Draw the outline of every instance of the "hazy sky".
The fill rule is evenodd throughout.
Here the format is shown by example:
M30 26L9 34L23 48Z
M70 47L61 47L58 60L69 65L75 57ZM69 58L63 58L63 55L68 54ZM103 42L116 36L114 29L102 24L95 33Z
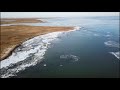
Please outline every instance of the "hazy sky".
M71 17L86 16L118 16L119 14L119 12L1 12L1 17L4 18L18 18L22 17L20 18L29 17L27 18L32 17Z

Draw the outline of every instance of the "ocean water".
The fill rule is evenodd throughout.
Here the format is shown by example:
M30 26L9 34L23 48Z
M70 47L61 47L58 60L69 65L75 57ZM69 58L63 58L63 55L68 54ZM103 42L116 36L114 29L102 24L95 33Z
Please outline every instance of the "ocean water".
M27 25L44 26L69 26L80 27L82 28L78 28L73 31L65 32L53 33L41 36L39 36L22 44L21 47L17 48L13 54L7 59L6 60L6 62L1 62L1 74L2 78L10 77L15 78L119 78L120 74L119 73L120 55L119 38L120 38L119 31L119 18L118 16L112 17L103 16L101 17L82 17L56 18L48 19L48 23L37 23L29 24L31 23L26 23ZM16 60L19 62L14 63L10 63L10 60ZM23 53L25 53L25 56L23 56ZM9 62L7 62L8 59ZM21 57L23 58L18 58Z

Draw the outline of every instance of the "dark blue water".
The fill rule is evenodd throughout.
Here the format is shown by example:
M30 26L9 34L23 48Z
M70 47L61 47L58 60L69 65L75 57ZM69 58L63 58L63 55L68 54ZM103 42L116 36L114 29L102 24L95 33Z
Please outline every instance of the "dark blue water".
M40 25L49 26L78 26L82 27L81 29L76 31L67 33L62 35L61 36L60 38L52 42L51 46L50 47L45 54L44 57L43 61L34 66L26 68L25 70L18 73L16 77L21 78L21 77L46 78L118 78L119 76L119 59L117 58L113 55L108 52L119 52L119 47L110 47L104 44L104 42L111 41L113 41L119 44L119 17L93 17L89 17L83 18L75 17L73 18L60 18L50 19L49 18L48 23L44 23Z

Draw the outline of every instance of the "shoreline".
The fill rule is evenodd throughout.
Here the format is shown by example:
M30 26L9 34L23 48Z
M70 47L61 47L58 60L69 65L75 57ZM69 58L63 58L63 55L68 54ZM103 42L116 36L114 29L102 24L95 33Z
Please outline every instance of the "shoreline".
M20 65L17 67L16 68L18 69L14 69L14 71L12 74L10 71L11 75L14 75L14 73L18 72L25 69L27 67L33 66L37 64L39 62L41 62L44 57L45 52L46 52L49 47L49 46L51 43L51 41L55 40L57 38L62 35L62 34L71 32L75 31L79 29L79 27L75 27L72 29L68 29L70 30L65 31L51 32L43 35L39 35L32 38L28 40L27 40L21 44L22 48L18 46L17 50L15 47L16 50L13 50L13 51L12 55L8 58L4 60L1 61L1 69L9 67L10 65L14 65L18 63L18 61ZM29 57L31 57L31 55L33 55L31 59L29 59L26 63L26 61L24 62L25 59ZM4 74L3 73L2 77L8 77L8 73ZM37 54L34 54L35 53ZM25 63L22 63L23 62Z
M23 47L21 50L19 46L17 50L16 48L16 51L12 53L12 54L9 58L2 61L1 62L1 70L4 69L10 68L8 67L10 66L11 68L11 65L18 65L14 68L8 70L10 71L6 72L2 72L4 73L0 76L3 78L7 78L13 76L20 71L21 71L28 67L36 65L39 62L40 63L44 57L44 55L48 48L49 44L51 44L51 40L52 41L59 37L59 35L64 34L65 31L61 31L57 32L52 32L44 35L40 35L33 38L22 43L21 46ZM29 57L31 57L30 53L31 54L33 54L31 59L30 59L26 61L25 59ZM19 65L16 64L18 63ZM41 40L42 38L42 42ZM35 44L35 48L34 46ZM20 49L20 53L19 51ZM35 53L37 54L34 54Z
M53 32L62 31L68 31L72 29L74 29L74 27L59 27L55 26L57 27L47 26L31 26L21 25L17 26L3 26L5 27L9 28L7 27L14 27L12 28L16 27L29 28L33 28L33 31L38 30L38 32L34 33L30 32L35 35L28 35L28 38L27 36L26 38L27 35L25 33L25 37L25 38L20 39L19 41L19 38L17 42L17 39L18 37L21 38L18 36L15 36L15 39L13 35L13 41L9 40L11 39L9 37L8 40L6 47L7 45L8 47L5 48L5 47L5 46L2 45L3 44L5 44L1 42L1 45L1 47L4 47L4 48L2 48L4 50L1 50L1 56L0 61L2 61L10 56L14 50L18 47L24 42L28 40L37 36L42 35ZM47 31L41 31L43 32L39 31L41 28L49 30ZM9 43L14 43L16 44L9 45ZM37 27L36 29L34 28ZM6 39L5 42L6 44ZM2 39L1 41L3 41ZM7 48L7 52L6 50ZM2 36L2 33L1 34ZM12 42L9 42L10 41Z

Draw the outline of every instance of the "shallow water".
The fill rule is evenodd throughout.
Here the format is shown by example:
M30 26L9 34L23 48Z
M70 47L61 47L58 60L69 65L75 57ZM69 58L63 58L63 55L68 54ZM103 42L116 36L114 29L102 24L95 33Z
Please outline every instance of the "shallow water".
M42 58L40 58L39 53L43 51L36 52L35 52L30 55L24 60L23 60L15 65L2 69L2 73L6 74L8 76L16 75L12 78L18 77L16 78L27 77L32 77L37 78L35 77L46 78L68 78L70 77L75 78L79 77L80 78L118 78L119 76L119 54L117 58L116 55L116 51L118 55L119 53L119 21L118 17L90 17L83 18L79 17L73 18L60 18L50 19L49 18L48 23L41 23L33 24L31 25L36 25L41 26L39 25L50 26L78 26L83 27L78 30L70 32L64 33L63 33L55 39L54 39L49 43L51 43L46 50L44 53ZM34 41L35 45L38 43L39 39L36 41ZM21 70L20 69L23 65L25 68ZM36 63L34 64L31 62L35 62L33 61L36 60ZM20 50L24 50L22 46ZM28 67L25 67L25 65L28 65ZM30 42L28 46L31 45ZM37 58L35 56L37 54ZM32 59L35 57L36 59ZM31 64L32 64L34 65L29 65ZM35 49L38 50L40 49Z

